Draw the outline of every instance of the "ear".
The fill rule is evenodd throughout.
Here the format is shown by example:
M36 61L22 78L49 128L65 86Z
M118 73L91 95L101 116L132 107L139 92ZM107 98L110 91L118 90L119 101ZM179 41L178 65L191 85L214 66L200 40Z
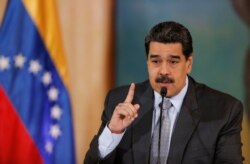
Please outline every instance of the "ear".
M191 54L187 59L186 63L187 73L188 74L191 72L193 63L193 55Z

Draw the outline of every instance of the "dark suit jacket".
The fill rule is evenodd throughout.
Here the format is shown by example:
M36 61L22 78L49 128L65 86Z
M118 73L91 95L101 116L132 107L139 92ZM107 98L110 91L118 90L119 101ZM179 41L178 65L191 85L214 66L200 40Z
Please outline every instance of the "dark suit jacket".
M242 145L240 135L243 112L243 108L241 102L231 96L212 89L203 84L199 84L189 77L189 84L187 93L185 96L172 136L168 160L168 164L210 164L214 163L219 164L227 163L236 164L241 164L243 159L241 151L241 147ZM102 117L102 124L98 133L93 139L84 161L85 164L93 164L97 163L104 164L148 164L150 149L151 135L152 119L154 99L153 91L148 81L136 84L136 88L133 103L140 103L140 107L138 117L127 129L121 141L115 150L102 160L99 159L98 142L98 138L104 128L111 117L114 109L117 104L124 101L128 91L129 86L119 87L109 92L105 101L105 108Z

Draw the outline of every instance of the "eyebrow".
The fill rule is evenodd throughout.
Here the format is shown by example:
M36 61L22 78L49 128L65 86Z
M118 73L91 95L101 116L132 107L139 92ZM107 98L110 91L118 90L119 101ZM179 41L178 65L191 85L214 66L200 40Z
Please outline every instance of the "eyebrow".
M180 59L180 56L176 55L170 55L169 58L176 59ZM160 57L160 55L154 54L150 54L149 57L152 58L156 58Z
M176 59L180 59L180 56L176 55L170 55L170 58Z
M156 58L160 56L155 54L154 54L150 54L149 57L152 58Z

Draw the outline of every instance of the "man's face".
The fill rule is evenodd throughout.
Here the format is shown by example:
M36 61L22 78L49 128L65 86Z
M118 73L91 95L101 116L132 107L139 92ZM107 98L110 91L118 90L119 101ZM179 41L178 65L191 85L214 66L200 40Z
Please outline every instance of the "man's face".
M159 93L160 93L160 91L163 86L167 87L167 95L168 97L172 97L178 94L184 86L185 85L185 81L187 74L191 73L193 59L191 55L187 60L185 57L182 51L182 45L179 43L170 43L166 44L158 42L150 42L149 48L149 52L147 62L150 83L153 89Z

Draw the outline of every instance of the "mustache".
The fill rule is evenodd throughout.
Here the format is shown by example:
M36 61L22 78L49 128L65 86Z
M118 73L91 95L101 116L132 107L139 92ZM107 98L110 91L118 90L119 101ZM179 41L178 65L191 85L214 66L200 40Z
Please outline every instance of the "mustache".
M155 81L157 82L155 83L174 83L174 79L171 78L167 76L162 75L162 76L157 77Z

